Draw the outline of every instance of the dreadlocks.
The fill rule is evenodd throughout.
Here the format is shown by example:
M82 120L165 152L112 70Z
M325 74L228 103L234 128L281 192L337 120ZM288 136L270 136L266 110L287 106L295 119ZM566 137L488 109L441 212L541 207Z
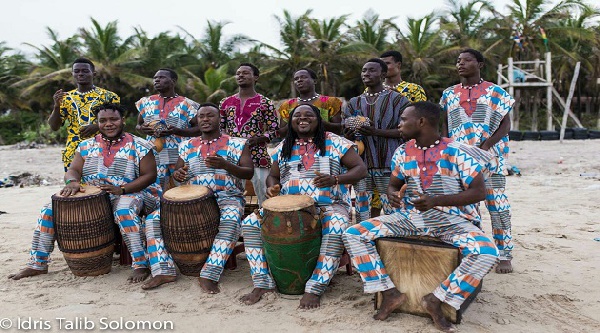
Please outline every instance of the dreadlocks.
M295 107L291 112L289 116L288 127L288 131L284 140L282 150L282 160L285 161L289 160L291 156L292 149L298 136L296 132L292 129L292 121L293 115L298 108L301 107L307 106L311 108L315 114L317 118L318 124L315 135L313 139L314 144L318 149L320 153L320 156L324 156L326 152L325 143L325 130L319 108L313 105L309 104L303 104Z

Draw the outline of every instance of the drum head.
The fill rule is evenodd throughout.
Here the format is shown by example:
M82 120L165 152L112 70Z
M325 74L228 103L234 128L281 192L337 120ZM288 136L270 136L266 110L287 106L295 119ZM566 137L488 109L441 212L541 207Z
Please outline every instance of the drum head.
M200 198L207 195L210 190L209 188L201 185L183 185L170 189L164 193L163 198L173 201L185 201Z
M85 192L79 192L74 195L70 196L67 197L69 198L76 198L89 196L93 196L99 194L102 190L96 186L82 185L82 186L85 190ZM60 190L59 192L55 194L55 196L60 197L65 197L60 194Z
M309 196L305 195L280 195L268 199L263 202L263 208L271 211L278 212L283 212L292 211L312 206L314 203L313 199Z

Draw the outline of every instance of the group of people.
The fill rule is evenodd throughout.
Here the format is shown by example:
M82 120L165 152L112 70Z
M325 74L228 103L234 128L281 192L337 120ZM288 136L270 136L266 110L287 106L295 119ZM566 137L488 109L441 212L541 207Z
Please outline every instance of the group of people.
M389 51L366 61L362 68L361 78L366 88L362 94L349 100L344 108L341 99L318 94L316 90L317 74L307 67L294 72L293 81L299 96L283 102L277 111L270 99L256 92L255 87L260 75L259 69L251 63L241 63L235 75L240 92L221 100L220 104L198 103L176 93L177 74L171 69L158 69L153 79L157 94L140 99L136 104L139 114L136 128L146 139L124 132L123 108L117 95L93 85L94 64L86 58L77 59L71 69L78 88L66 93L59 89L54 95L54 109L48 121L55 130L68 121L68 143L63 153L66 186L61 190L61 195L71 195L84 190L80 184L97 186L109 193L116 221L133 258L131 282L140 282L153 275L141 288L150 289L176 280L175 266L164 245L160 230L160 197L164 191L183 183L208 186L215 194L220 211L219 230L199 277L201 289L209 293L219 293L218 281L239 237L243 235L254 289L240 300L253 305L266 293L274 291L276 286L269 270L260 233L262 209L243 219L245 180L251 180L261 207L264 200L278 195L303 194L311 197L322 217L322 242L317 262L300 301L300 308L315 309L338 267L345 247L364 284L364 292L382 292L383 301L375 319L384 320L407 299L390 280L374 245L376 238L428 235L459 248L464 257L459 267L422 301L439 329L450 332L453 328L442 316L441 302L458 309L494 265L498 273L511 273L512 245L509 204L505 193L504 162L508 152L509 113L515 100L499 86L480 78L484 60L480 52L466 48L459 54L456 65L461 83L445 89L439 105L427 101L423 88L401 79L402 56L399 52ZM30 261L25 269L8 277L14 280L47 272L55 237L51 206L47 204L42 210L33 238ZM480 229L479 201L484 201L492 218L493 238L489 237ZM356 192L355 205L358 223L351 226L352 207L351 188ZM266 145L278 136L283 139L270 156ZM357 144L365 147L360 154Z

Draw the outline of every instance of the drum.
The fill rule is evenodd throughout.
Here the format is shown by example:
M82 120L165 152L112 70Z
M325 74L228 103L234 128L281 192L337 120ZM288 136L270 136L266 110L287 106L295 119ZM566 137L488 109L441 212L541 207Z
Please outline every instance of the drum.
M113 212L108 194L96 187L85 186L85 192L79 192L75 195L65 197L58 193L52 196L53 221L54 221L57 244L73 274L77 276L94 276L109 273L111 269L115 238L115 226Z
M218 232L220 217L220 211L213 193L208 187L197 185L184 185L167 190L161 199L161 213L160 224L165 245L182 274L190 276L198 276L210 252L214 239Z
M305 195L281 195L263 201L263 215L261 223L261 235L263 242L266 259L279 292L290 295L296 295L303 294L305 285L316 266L320 250L322 233L321 220L317 212L312 198Z
M421 302L422 297L430 293L458 267L461 261L461 254L459 249L435 238L422 236L422 237L390 238L380 238L376 240L376 247L388 274L398 290L407 295L408 299L403 305L394 312L400 312L429 317L429 313L422 307ZM446 319L453 323L459 324L463 313L481 289L481 283L465 302L458 311L446 303L442 303L442 310ZM381 301L381 294L377 293L375 299L375 309L379 308Z

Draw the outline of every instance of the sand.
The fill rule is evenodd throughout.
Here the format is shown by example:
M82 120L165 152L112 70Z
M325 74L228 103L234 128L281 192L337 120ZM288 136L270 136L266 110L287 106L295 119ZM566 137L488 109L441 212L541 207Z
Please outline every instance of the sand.
M39 209L61 188L62 170L59 147L19 150L9 146L0 147L0 178L25 172L40 175L52 185L0 188L0 219L0 259L2 263L0 291L0 329L12 324L11 333L31 326L43 331L105 331L108 326L123 331L138 321L148 321L166 331L189 332L246 332L267 331L283 332L435 332L430 319L404 314L393 314L386 322L377 322L371 319L373 312L373 295L363 294L359 275L347 276L341 268L322 299L322 307L317 310L297 310L299 297L273 294L252 307L241 304L237 299L252 289L247 260L240 256L237 269L223 273L220 294L210 295L202 293L196 279L180 275L176 282L151 291L143 291L138 284L126 283L130 268L121 266L116 259L111 273L98 277L78 278L71 273L57 247L48 274L16 281L6 279L7 274L21 270L27 260L32 234ZM483 290L465 313L459 328L461 332L587 332L600 331L600 242L593 239L600 236L600 140L556 142L513 142L510 163L519 167L522 177L508 176L507 190L513 209L514 262L515 272L506 276L491 272L484 280ZM490 231L489 216L484 215L484 230ZM581 173L592 173L596 176L584 177Z

